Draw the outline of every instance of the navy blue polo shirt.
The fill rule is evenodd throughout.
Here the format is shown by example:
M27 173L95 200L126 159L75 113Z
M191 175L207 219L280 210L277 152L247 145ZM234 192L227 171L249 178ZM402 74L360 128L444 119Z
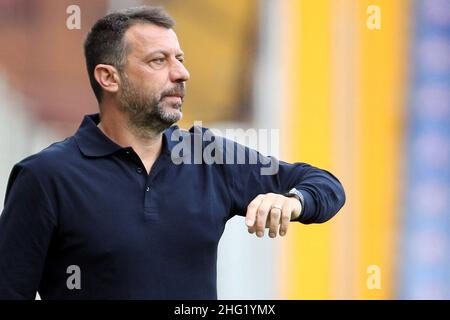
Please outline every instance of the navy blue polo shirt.
M342 206L346 198L341 184L331 173L304 163L291 164L280 161L277 174L261 175L262 162L234 164L226 163L188 163L195 149L184 148L181 152L174 152L178 145L206 132L204 128L194 127L189 131L180 131L176 125L164 131L162 151L148 175L143 164L131 147L120 147L98 129L99 114L86 116L75 135L52 145L42 151L23 160L14 166L9 178L3 211L0 217L0 299L34 299L37 290L42 299L217 299L216 268L218 243L227 221L236 214L245 216L248 203L259 194L271 192L284 193L295 187L305 195L305 209L298 221L307 224L328 221ZM227 140L225 144L251 152L255 151ZM215 137L201 144L205 148L215 141L225 141ZM74 287L74 275L78 277L79 287Z

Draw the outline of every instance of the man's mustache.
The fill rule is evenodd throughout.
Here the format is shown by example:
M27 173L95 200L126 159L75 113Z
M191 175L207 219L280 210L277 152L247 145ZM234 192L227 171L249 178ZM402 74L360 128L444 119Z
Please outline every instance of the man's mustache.
M163 91L163 93L161 95L161 99L168 96L172 96L179 97L183 99L185 95L185 88L184 84L180 84L182 83L178 84L173 88Z

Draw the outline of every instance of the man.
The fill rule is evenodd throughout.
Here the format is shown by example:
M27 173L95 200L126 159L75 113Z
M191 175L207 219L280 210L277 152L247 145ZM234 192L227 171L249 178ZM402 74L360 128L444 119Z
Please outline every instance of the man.
M171 126L181 118L186 81L191 77L183 64L184 57L173 29L174 22L162 8L140 7L107 15L94 25L85 42L85 55L90 82L99 104L100 114L86 116L75 135L55 144L15 165L9 179L3 212L0 218L0 299L34 299L37 290L43 299L216 299L216 272L217 246L227 221L235 214L245 216L248 231L262 237L267 226L271 237L286 235L290 220L307 224L327 221L344 205L345 197L342 186L332 174L304 163L289 164L281 161L273 174L262 174L263 163L211 163L191 161L195 151L189 145L178 152L180 144L205 134L208 130L196 127L187 132ZM240 149L248 159L256 151L225 140L228 149L217 148L214 157ZM223 147L224 140L216 137L202 144L202 148L214 143ZM259 156L266 164L273 159Z

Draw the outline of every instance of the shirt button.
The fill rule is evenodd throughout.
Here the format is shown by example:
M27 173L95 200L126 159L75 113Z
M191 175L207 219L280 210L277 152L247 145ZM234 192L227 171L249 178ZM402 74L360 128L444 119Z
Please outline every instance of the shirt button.
M150 191L150 187L148 185L146 188L146 192L149 192Z
M140 167L139 167L136 169L137 173L141 174L143 171L144 170Z

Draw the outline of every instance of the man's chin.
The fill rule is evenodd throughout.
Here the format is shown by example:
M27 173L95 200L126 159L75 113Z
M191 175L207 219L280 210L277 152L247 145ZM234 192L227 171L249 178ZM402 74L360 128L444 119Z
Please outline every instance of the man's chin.
M182 119L182 112L179 110L172 110L168 112L165 112L163 116L161 117L163 121L167 123L169 125L175 124L176 123Z
M178 112L180 113L178 115L174 117L170 117L168 122L172 123L171 124L171 125L176 123L180 121L182 118L182 112Z
M180 121L182 117L183 113L182 112L182 106L179 104L168 104L163 107L164 118L174 123Z

